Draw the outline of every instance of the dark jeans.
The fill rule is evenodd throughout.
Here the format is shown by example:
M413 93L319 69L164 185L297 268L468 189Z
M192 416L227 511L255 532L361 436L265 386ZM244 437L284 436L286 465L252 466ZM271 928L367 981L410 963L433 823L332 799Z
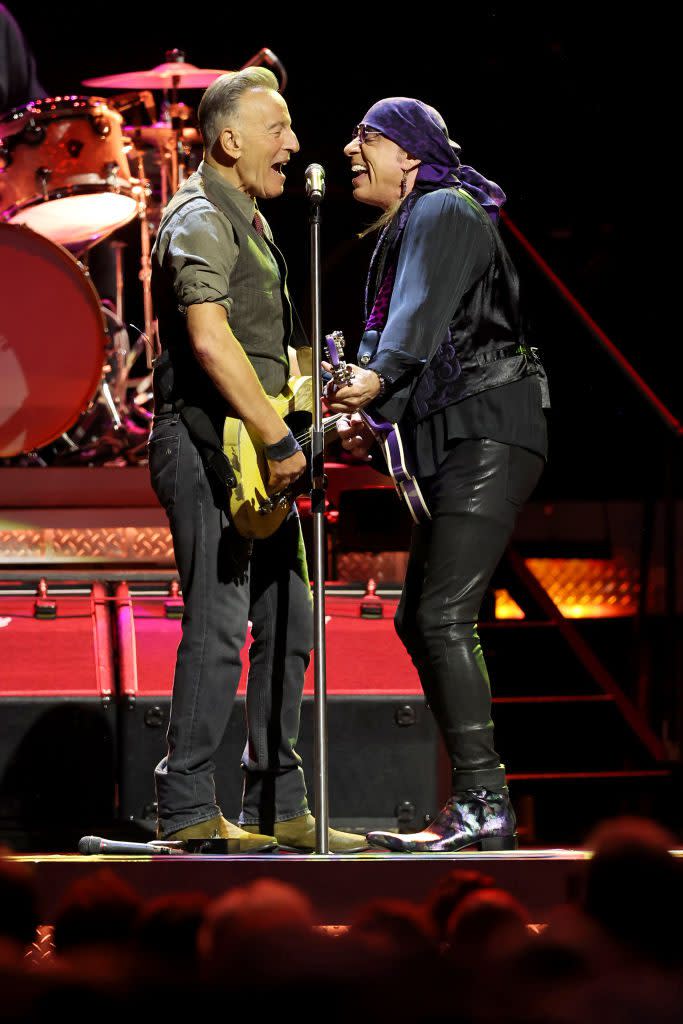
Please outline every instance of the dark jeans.
M396 628L419 673L426 699L434 714L453 765L453 792L469 788L499 789L505 782L505 769L494 747L489 677L476 630L482 598L507 545L521 507L537 483L544 464L542 457L528 450L487 439L467 439L456 441L435 476L420 481L433 521L414 528L404 590L396 616Z
M206 475L205 468L181 418L173 412L156 417L150 440L149 460L152 485L169 518L185 608L174 678L167 755L155 769L160 830L164 835L219 815L214 786L214 757L226 729L241 674L241 653L250 619L253 637L246 699L248 739L242 759L244 790L240 822L272 827L273 822L296 817L308 811L305 783L300 758L296 752L304 674L310 658L313 626L312 603L298 516L293 512L273 537L250 544L235 532L222 508L222 498Z

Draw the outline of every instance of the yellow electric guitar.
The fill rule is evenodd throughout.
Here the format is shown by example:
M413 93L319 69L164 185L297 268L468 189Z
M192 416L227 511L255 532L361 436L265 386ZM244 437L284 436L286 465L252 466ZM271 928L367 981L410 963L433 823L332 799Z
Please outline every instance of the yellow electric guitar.
M230 516L237 530L245 538L260 539L268 537L280 526L290 511L295 498L311 488L310 459L313 390L311 376L291 377L282 392L269 400L294 434L307 458L309 468L286 490L275 493L268 493L268 465L260 438L251 432L241 419L231 417L225 418L223 434L223 449L233 471L236 482L229 495ZM323 419L324 436L333 437L341 413Z

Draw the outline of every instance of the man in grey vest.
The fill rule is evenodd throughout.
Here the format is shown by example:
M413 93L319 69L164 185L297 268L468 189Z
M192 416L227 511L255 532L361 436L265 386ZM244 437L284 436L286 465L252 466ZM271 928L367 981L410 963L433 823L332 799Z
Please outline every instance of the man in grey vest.
M251 68L218 78L205 92L198 111L204 146L204 160L171 200L164 214L152 256L152 280L162 353L155 363L155 419L149 445L152 485L169 518L186 612L175 671L167 754L156 768L159 837L177 839L230 838L242 852L282 848L309 851L315 849L315 822L309 811L301 760L296 751L304 676L312 644L312 605L299 522L295 510L270 538L249 543L239 536L226 515L226 487L219 479L221 426L226 415L237 416L264 442L272 491L282 490L305 471L305 458L295 439L266 396L280 393L290 374L289 350L306 343L301 331L295 331L286 282L286 266L255 200L282 195L287 162L300 148L272 71ZM244 790L239 826L227 821L216 802L213 762L231 712L241 672L241 654L249 620L253 624L247 697L248 738L242 759ZM330 830L330 849L341 853L364 847L360 837Z

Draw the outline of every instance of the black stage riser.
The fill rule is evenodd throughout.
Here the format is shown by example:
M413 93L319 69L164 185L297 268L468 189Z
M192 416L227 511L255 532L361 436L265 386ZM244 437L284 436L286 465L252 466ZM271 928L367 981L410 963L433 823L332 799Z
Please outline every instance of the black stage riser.
M421 826L427 814L433 814L439 805L438 776L439 743L433 717L420 697L329 696L328 701L329 759L330 786L328 795L332 822L359 828L375 824L410 829ZM120 708L119 729L120 755L120 817L125 821L143 821L155 818L153 770L164 754L170 699L140 697L133 706ZM240 762L246 736L244 698L238 698L216 760L217 801L227 816L236 817L241 803L242 774ZM314 709L312 697L303 698L299 747L308 784L310 804L314 810Z
M91 831L97 823L105 824L111 821L115 813L116 781L116 706L97 699L57 698L3 699L0 703L0 830L10 838L15 830L22 835L59 835L64 829L69 835L82 828Z

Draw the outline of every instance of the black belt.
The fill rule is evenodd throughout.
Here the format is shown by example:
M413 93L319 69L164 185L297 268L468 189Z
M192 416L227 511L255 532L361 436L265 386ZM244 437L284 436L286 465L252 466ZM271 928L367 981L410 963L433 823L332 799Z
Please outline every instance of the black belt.
M479 365L483 365L497 361L502 359L511 358L515 356L523 355L530 359L537 359L536 350L528 346L524 343L518 343L505 346L492 352L477 355L477 361Z

